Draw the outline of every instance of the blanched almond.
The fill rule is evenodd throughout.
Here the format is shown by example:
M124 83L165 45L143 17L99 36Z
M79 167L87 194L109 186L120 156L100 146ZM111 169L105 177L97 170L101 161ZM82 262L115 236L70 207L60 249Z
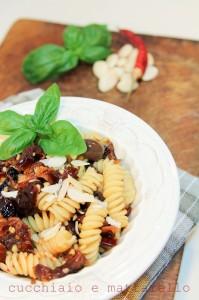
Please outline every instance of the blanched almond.
M112 71L110 71L108 72L100 78L98 83L98 87L101 92L107 92L113 88L115 88L113 87L117 84L118 78L118 76Z
M107 64L109 68L114 68L112 67L116 66L117 63L119 58L118 55L119 54L114 54L116 53L109 55L107 59L106 60Z
M121 77L124 73L124 69L121 67L114 67L113 70L118 77L118 78L122 78Z
M125 45L121 47L118 53L119 57L121 57L125 58L129 56L130 56L133 51L134 48L133 47L131 44L125 44Z
M124 70L127 72L132 72L137 58L138 53L138 49L135 48L129 57L124 67Z
M125 66L128 60L127 59L122 57L121 59L120 57L117 63L117 66L121 67Z
M98 78L100 78L105 75L108 71L109 69L107 63L104 61L96 61L93 65L93 71L94 75Z
M142 78L143 81L149 81L154 79L158 75L159 71L157 68L158 67L152 66L148 66L146 70L143 77Z
M125 73L121 78L117 86L118 90L124 93L128 93L134 90L138 87L138 83L134 80L133 76L129 73Z

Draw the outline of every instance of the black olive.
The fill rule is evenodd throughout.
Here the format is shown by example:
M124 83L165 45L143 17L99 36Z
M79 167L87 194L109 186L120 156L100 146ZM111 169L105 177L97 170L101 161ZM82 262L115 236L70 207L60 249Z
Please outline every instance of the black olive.
M15 205L17 213L20 217L25 217L34 214L36 206L36 199L38 191L34 184L29 183L27 186L20 190L19 191L17 196L15 200Z
M6 180L8 179L4 180L2 184L0 186L0 192L4 190L4 188L8 186L8 181Z
M13 179L15 181L19 180L18 179L18 175L19 173L15 168L11 167L10 167L7 172L7 175Z
M91 139L86 139L85 141L87 146L87 150L84 154L84 157L88 159L90 161L97 161L101 159L102 159L104 150L102 145L95 141Z
M12 201L11 199L1 198L0 203L0 211L3 217L7 218L13 216L17 215L16 214L15 206Z

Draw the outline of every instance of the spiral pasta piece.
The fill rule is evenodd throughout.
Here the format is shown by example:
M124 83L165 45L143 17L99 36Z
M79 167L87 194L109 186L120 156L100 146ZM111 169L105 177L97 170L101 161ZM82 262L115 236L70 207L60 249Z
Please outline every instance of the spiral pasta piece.
M121 224L121 227L126 227L128 224L128 218L126 215L126 208L125 210L126 205L124 197L124 172L120 164L108 159L107 158L104 162L103 172L104 178L104 188L103 193L108 209L108 213L110 216Z
M41 264L50 268L50 269L54 269L57 267L61 266L62 262L62 260L51 255L47 255L43 253L34 253L36 254L23 252L13 253L9 251L8 251L6 256L5 263L0 263L0 269L8 273L10 273L14 275L19 275L28 276L32 278L36 278L35 272L34 269L37 264Z
M42 192L38 194L37 199L37 204L38 208L42 211L44 211L48 210L49 207L57 200L55 196L52 194L47 193L43 192Z
M51 227L59 222L59 220L57 220L54 214L45 212L46 211L42 211L41 216L37 213L33 216L29 216L25 218L22 219L24 223L28 225L30 229L34 232L40 232Z
M84 175L80 178L80 182L82 186L82 190L85 192L90 193L88 194L93 194L93 192L97 191L102 189L103 182L103 178L102 174L97 173L97 172L94 168L90 167L86 170L86 171Z
M76 238L68 231L63 227L62 227L57 234L53 237L49 239L40 239L36 244L38 251L45 253L50 253L54 255L61 253L69 249L73 245L76 240Z
M89 207L84 218L82 223L80 235L79 244L80 251L84 254L87 260L87 265L90 265L94 263L97 259L99 254L99 248L101 241L101 228L107 215L107 210L105 206L103 206L97 202L92 202Z
M124 170L124 195L126 206L128 206L133 203L134 199L135 199L136 191L133 179L129 171L128 170Z
M64 263L63 262L62 258L58 257L58 258L49 253L38 252L37 250L36 254L37 254L39 259L39 263L50 268L51 269L55 269L55 268L60 266Z
M5 263L0 263L0 269L8 273L10 273L14 275L21 275L28 276L32 278L36 278L34 270L34 268L38 263L39 265L39 258L37 254L33 254L31 253L29 254L25 252L13 253L9 251L8 251L6 256Z
M73 200L68 198L64 198L64 199L60 201L56 201L52 206L48 208L49 212L53 214L56 220L57 220L60 222L64 222L70 220L71 218L80 207L80 204L77 202Z
M104 159L100 159L100 160L95 162L94 165L94 166L97 171L98 172L102 174L103 172Z

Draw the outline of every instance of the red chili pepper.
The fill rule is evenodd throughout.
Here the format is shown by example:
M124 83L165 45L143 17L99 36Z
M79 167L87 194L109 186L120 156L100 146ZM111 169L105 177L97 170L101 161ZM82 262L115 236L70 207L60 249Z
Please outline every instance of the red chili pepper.
M125 29L121 29L120 32L121 35L126 38L131 44L137 48L138 48L138 53L135 64L133 72L134 77L137 79L141 78L143 75L146 69L147 65L147 50L145 46L144 42L141 37L140 37L133 32Z

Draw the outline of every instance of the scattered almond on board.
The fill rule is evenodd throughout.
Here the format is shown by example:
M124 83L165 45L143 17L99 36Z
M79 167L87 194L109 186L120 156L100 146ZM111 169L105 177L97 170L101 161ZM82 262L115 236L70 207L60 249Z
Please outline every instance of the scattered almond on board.
M138 49L134 47L130 44L126 44L121 47L117 53L113 53L106 58L108 59L104 60L96 61L93 65L93 71L94 75L98 78L98 89L102 92L107 92L116 87L119 91L125 93L129 93L137 89L139 85L137 76L134 68L138 53ZM145 71L141 79L144 81L148 81L153 80L157 76L159 72L156 66L154 66L154 58L151 53L147 53L147 66Z

